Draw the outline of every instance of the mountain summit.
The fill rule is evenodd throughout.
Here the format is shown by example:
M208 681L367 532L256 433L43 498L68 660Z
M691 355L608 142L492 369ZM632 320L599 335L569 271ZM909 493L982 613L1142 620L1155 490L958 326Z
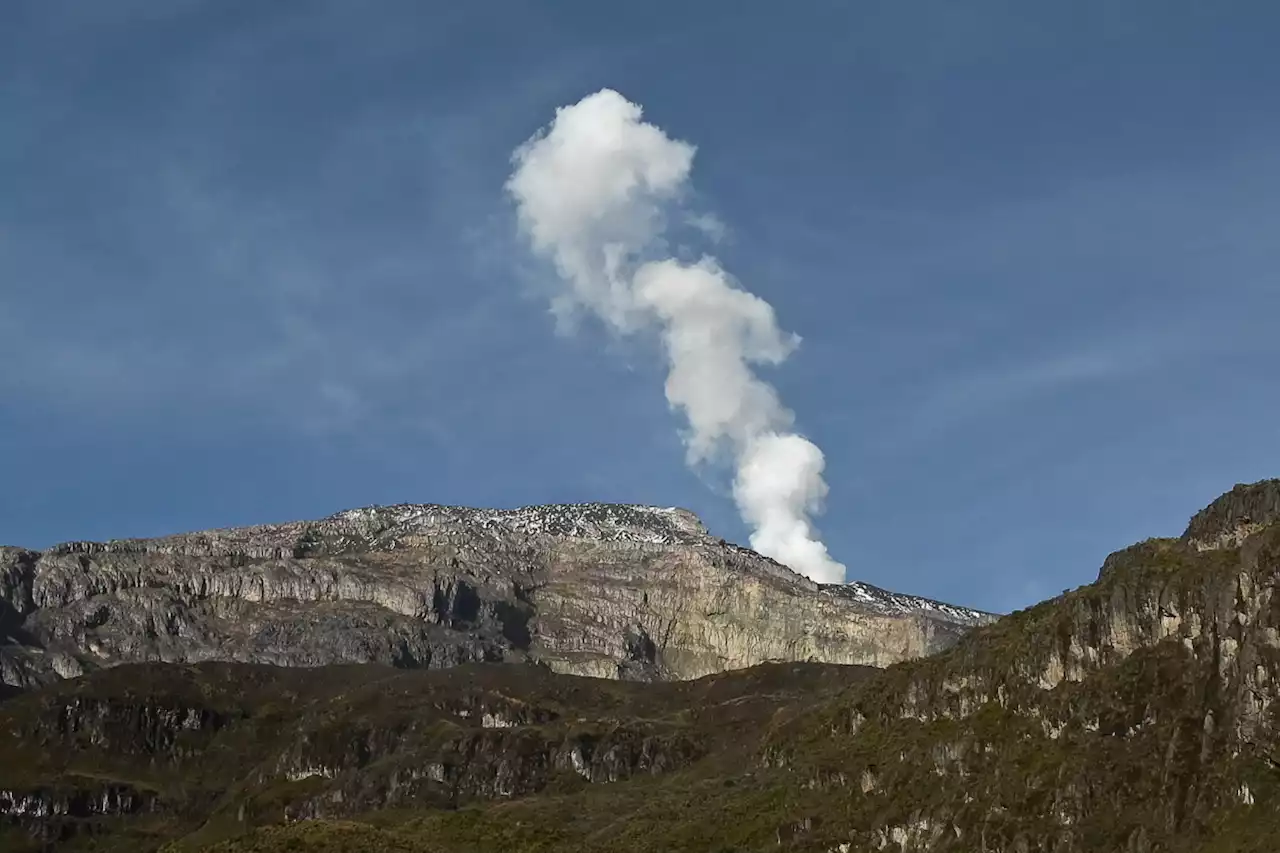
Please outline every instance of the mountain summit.
M883 666L943 649L972 627L993 620L989 614L858 584L820 586L766 557L711 536L696 516L684 509L605 504L549 505L507 510L408 504L347 510L320 520L207 531L158 538L64 543L42 552L0 548L0 682L24 688L122 663L226 661L297 666L380 662L404 668L439 668L474 662L538 662L558 672L635 680L688 679L768 661L802 660Z

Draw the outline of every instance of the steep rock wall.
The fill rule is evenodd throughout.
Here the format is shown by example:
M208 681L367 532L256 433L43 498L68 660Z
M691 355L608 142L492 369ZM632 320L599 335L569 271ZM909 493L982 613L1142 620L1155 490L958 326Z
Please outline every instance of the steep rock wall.
M0 660L0 678L7 685L28 686L123 662L225 660L299 666L367 662L431 668L480 661L541 661L559 672L629 679L685 679L771 660L810 660L883 666L944 648L971 627L991 620L990 615L861 586L822 587L751 551L711 537L693 515L678 509L591 505L498 511L423 505L345 511L324 520L197 533L151 540L65 543L40 553L5 548L0 556Z

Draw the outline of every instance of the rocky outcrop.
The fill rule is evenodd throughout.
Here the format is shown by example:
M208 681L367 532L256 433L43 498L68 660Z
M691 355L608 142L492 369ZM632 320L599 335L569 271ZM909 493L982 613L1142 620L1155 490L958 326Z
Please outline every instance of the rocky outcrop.
M0 824L18 830L45 850L51 850L82 833L83 828L95 820L132 817L154 811L157 807L154 792L138 790L129 785L85 778L83 786L36 787L19 789L0 788Z
M1251 484L1238 484L1192 517L1182 539L1202 550L1237 546L1247 537L1269 525L1280 522L1280 479L1270 479Z
M10 548L0 553L0 677L6 685L30 686L124 662L224 660L297 666L376 661L411 668L436 668L481 661L539 661L560 672L629 679L686 679L772 660L806 660L884 666L945 648L971 627L992 620L988 614L880 590L866 585L820 586L759 555L710 536L695 516L681 509L591 504L500 511L426 505L365 508L314 521L204 532L156 539L66 543L39 553Z

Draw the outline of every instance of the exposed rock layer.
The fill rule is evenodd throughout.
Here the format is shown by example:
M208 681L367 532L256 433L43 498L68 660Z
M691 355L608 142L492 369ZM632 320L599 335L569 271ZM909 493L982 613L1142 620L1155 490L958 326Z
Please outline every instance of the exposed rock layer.
M188 662L220 660L302 666L363 661L436 669L470 662L535 660L561 672L638 679L685 679L773 660L810 660L883 666L945 648L969 628L992 618L986 614L860 585L820 586L753 552L711 537L693 514L677 509L592 504L499 511L425 505L379 507L343 512L324 520L205 532L148 540L66 543L40 553L6 547L0 557L0 682L26 687L108 665L145 661Z
M833 792L859 786L866 802L859 811L876 819L854 820L837 832L831 850L1008 851L1052 850L1056 853L1271 850L1280 842L1280 504L1280 480L1235 487L1193 518L1182 538L1148 540L1108 556L1095 583L981 628L944 653L879 672L844 700L817 705L771 736L763 759L799 784ZM833 733L827 749L814 752L805 742L820 727Z

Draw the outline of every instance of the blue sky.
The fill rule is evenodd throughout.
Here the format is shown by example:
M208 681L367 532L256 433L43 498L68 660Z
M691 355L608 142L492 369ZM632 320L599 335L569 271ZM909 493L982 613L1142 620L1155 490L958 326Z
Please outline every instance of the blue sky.
M1232 484L1277 475L1280 224L1279 6L1266 2L672 3L199 2L11 0L0 9L0 510L0 542L28 545L313 517L356 505L407 501L490 505L599 500L686 505L724 537L745 542L724 475L689 472L654 345L613 339L593 324L559 335L547 310L548 274L522 247L503 188L513 149L567 105L605 86L644 106L647 120L695 146L696 205L728 226L714 254L804 342L792 358L767 374L827 458L826 544L857 580L1006 611L1092 580L1105 553L1150 535L1178 534L1190 514Z

